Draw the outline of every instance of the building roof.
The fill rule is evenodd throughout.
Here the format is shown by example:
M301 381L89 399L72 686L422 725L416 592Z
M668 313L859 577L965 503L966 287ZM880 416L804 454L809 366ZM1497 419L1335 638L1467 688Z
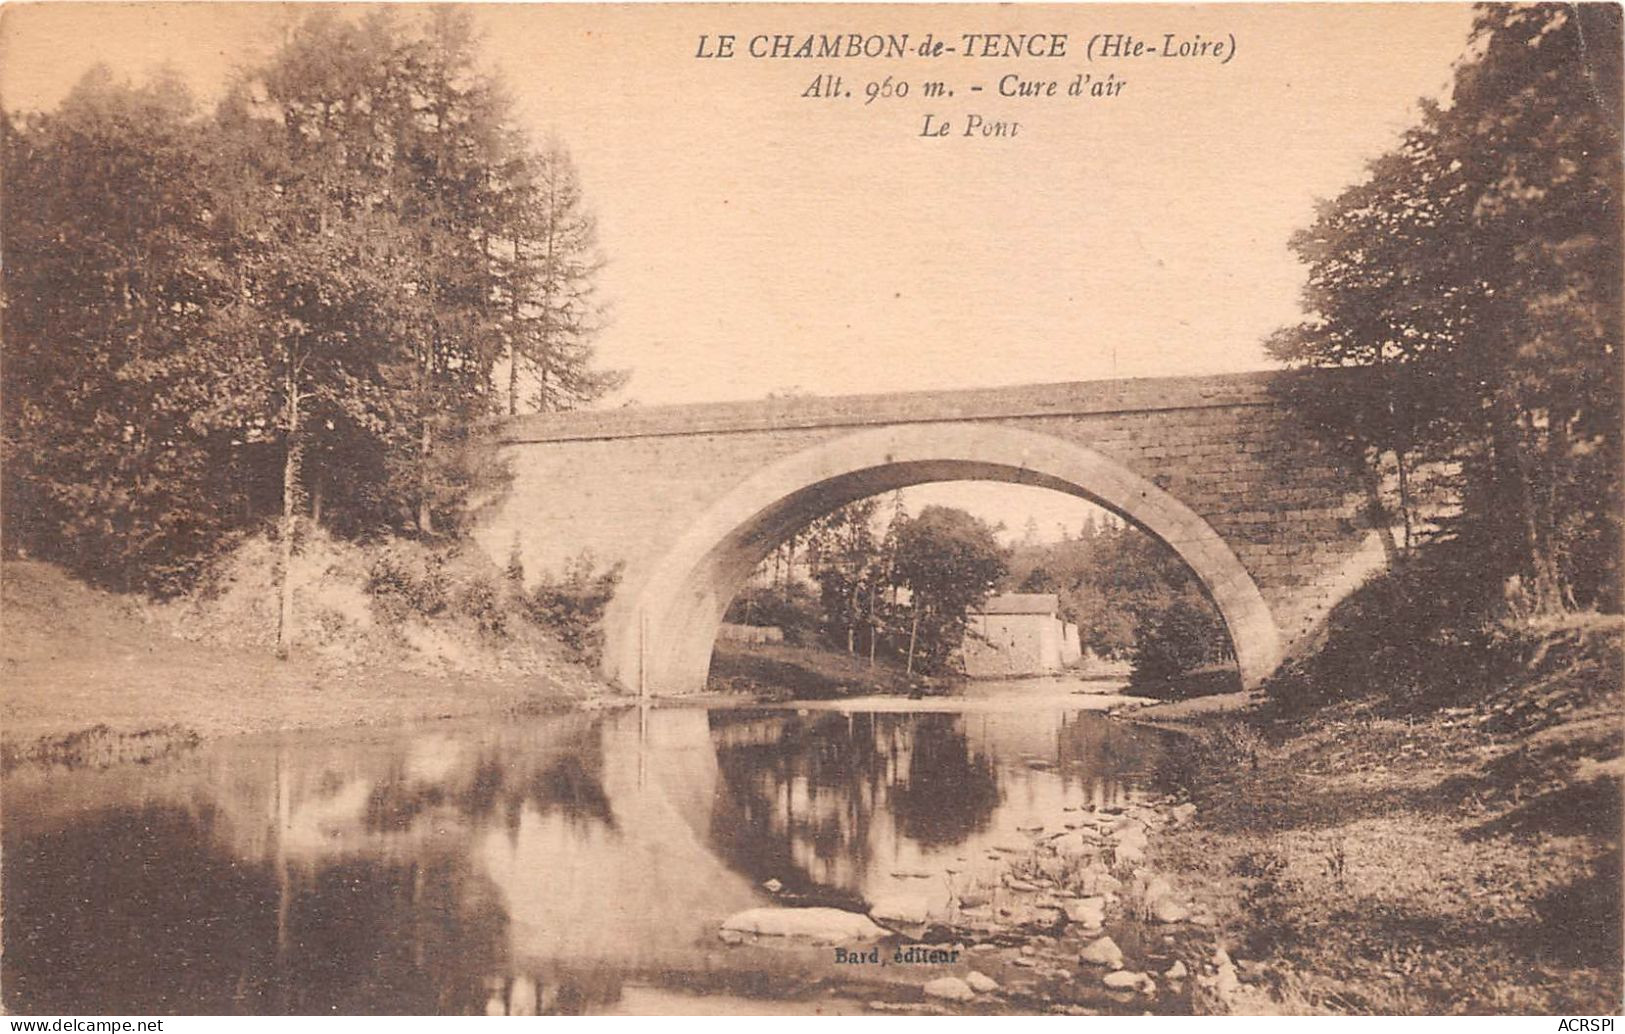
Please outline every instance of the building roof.
M979 609L980 614L1025 614L1054 615L1058 609L1058 597L1054 594L1036 594L1009 593L990 596Z

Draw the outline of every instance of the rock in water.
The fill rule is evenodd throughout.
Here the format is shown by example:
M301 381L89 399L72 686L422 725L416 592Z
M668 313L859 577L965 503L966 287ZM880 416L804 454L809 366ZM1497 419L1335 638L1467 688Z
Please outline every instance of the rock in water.
M923 988L925 995L929 997L961 1002L973 1000L976 993L966 981L954 976L945 976L926 983Z
M886 936L889 932L861 914L825 907L797 908L777 908L766 907L747 910L736 914L724 921L721 928L725 937L729 933L801 939L821 944L831 944L877 940Z
M972 971L966 976L966 984L977 993L991 993L1000 989L998 983L991 978L977 971Z
M1117 865L1133 865L1143 860L1148 840L1142 828L1135 825L1119 833L1114 847Z
M1068 902L1064 905L1069 921L1089 927L1098 927L1103 924L1106 904L1104 896L1096 896Z
M908 925L919 925L927 922L930 914L930 904L919 897L895 896L875 900L870 910L870 915L878 922Z
M1110 936L1103 936L1084 948L1080 954L1080 962L1095 965L1103 965L1115 970L1123 967L1123 954Z
M1177 923L1185 921L1190 915L1190 910L1182 904L1170 896L1164 896L1152 901L1151 912L1156 921L1162 923Z
M1091 854L1094 849L1079 833L1067 833L1051 841L1051 845L1060 856L1068 858L1082 857Z

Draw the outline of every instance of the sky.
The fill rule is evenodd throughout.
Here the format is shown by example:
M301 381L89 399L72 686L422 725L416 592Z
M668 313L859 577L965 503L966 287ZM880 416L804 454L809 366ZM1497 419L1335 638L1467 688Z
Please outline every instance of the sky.
M1303 271L1286 242L1313 219L1315 202L1345 188L1416 119L1418 97L1442 95L1465 44L1471 8L1458 4L937 6L518 5L478 7L487 67L505 83L518 124L571 150L599 226L610 320L598 343L603 364L632 371L616 403L660 404L760 397L774 391L838 394L1266 369L1262 340L1298 318ZM219 94L234 68L269 54L302 8L283 4L45 4L0 8L0 104L8 110L50 110L95 62L135 79L170 65L205 103ZM696 58L700 35L734 34L741 52L756 34L907 33L914 45L928 32L951 42L966 32L1067 34L1066 57L809 60ZM1084 50L1095 33L1236 41L1231 59L1088 60ZM1128 80L1114 98L997 97L1001 75L1068 84L1079 74ZM1082 502L999 488L1014 504L987 504L1018 534L1030 512L1042 527L1081 523ZM1014 137L961 137L968 115L1021 124ZM912 96L864 102L864 86L889 76L912 83ZM853 97L802 97L822 73L838 74ZM925 114L951 123L950 137L921 136ZM922 97L923 80L945 81L955 97Z

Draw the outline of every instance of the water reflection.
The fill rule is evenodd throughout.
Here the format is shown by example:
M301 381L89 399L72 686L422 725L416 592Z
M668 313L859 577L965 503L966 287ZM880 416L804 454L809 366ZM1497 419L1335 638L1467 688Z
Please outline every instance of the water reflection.
M22 772L4 782L4 1003L11 1012L573 1013L619 1008L627 983L760 989L774 965L723 947L714 934L730 912L777 900L762 884L777 879L783 896L856 905L923 884L910 870L985 850L1036 814L1120 799L1156 771L1158 741L1090 715L1057 711L902 714L677 710L552 717L513 723L227 741L166 763L96 772Z

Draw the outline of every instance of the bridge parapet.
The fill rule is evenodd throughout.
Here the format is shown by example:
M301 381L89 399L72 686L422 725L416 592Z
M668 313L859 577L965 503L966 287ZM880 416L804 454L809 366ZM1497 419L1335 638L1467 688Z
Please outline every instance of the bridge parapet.
M508 444L843 427L1155 412L1171 410L1279 405L1276 393L1286 381L1328 376L1323 373L1254 372L1228 375L1126 379L1040 384L950 391L920 391L839 396L806 396L727 402L653 406L526 415L505 419L497 428L497 438Z

